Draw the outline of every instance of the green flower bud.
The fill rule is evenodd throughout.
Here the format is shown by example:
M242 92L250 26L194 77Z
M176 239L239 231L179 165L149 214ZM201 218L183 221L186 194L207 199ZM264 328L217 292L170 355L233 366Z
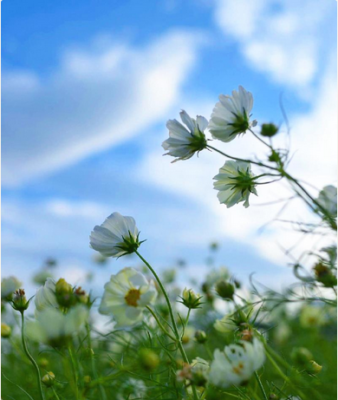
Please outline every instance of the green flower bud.
M12 301L12 307L16 310L21 312L25 311L28 307L29 306L29 302L27 300L25 295L25 291L23 289L19 289L15 291Z
M54 385L55 377L54 373L52 372L46 372L48 373L44 375L41 380L43 384L47 387L50 387Z
M181 298L182 300L182 304L184 304L187 308L191 309L195 309L200 308L201 303L202 304L200 300L203 297L198 294L194 294L196 293L191 289L184 288L182 296Z
M321 283L326 287L332 287L337 285L337 278L328 267L323 264L324 263L318 262L313 268L317 281Z
M233 300L233 296L235 292L235 290L234 285L226 281L222 280L217 283L215 287L217 294L224 299L229 300Z
M205 332L201 330L197 330L195 333L195 338L197 342L201 344L205 343L208 339L206 334Z
M307 349L302 347L298 348L295 348L292 350L291 357L294 362L299 365L303 366L307 364L313 357L312 353Z
M88 375L86 375L83 377L84 385L87 386L89 385L91 381L91 377Z
M4 323L1 323L1 337L4 338L9 338L11 335L11 327Z
M61 278L60 278L56 284L55 288L55 292L58 304L63 307L67 307L68 308L72 306L75 303L76 299L74 296L72 286L68 283L67 283L65 279Z
M262 124L261 130L260 134L265 137L272 137L277 134L279 129L275 124L271 123L264 123L266 124Z
M307 366L307 368L306 369L309 374L313 374L314 375L320 373L322 369L322 366L317 363L313 360L311 360Z
M145 348L139 350L139 361L142 367L147 371L151 371L157 368L160 362L160 360L158 356L153 350Z
M38 358L38 365L42 368L46 369L49 365L49 363L48 359L44 358L40 358L39 360Z

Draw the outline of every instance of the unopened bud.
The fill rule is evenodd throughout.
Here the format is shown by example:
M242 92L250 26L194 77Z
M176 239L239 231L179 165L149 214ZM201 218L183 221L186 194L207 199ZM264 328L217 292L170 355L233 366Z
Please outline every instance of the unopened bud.
M2 323L1 324L1 337L4 338L9 338L11 335L11 330L10 326L6 325L8 324Z
M66 279L60 278L56 284L55 289L56 297L58 302L60 306L65 307L69 307L74 304L75 300L76 301L73 293L73 289L71 285L64 280Z
M28 307L29 306L29 302L27 300L25 295L25 291L23 289L19 289L15 291L12 301L12 305L14 309L21 312L25 311Z
M279 129L275 124L271 123L264 123L266 124L262 124L261 130L260 134L265 137L272 137L277 134Z
M38 365L42 368L47 368L49 364L49 361L45 358L42 358L38 359Z
M252 341L253 337L253 331L250 329L244 329L240 334L241 340L248 341Z
M311 360L308 365L307 368L307 372L314 375L320 373L322 369L322 366L317 363L313 360Z
M323 264L323 263L320 262L315 265L313 269L316 276L317 281L321 283L326 287L332 287L337 285L337 278L328 267Z
M198 343L202 344L206 342L208 338L207 337L206 333L205 332L201 330L197 330L195 333L195 338Z
M41 380L43 384L47 387L49 387L53 386L55 380L55 376L53 372L47 372L42 378Z
M78 301L79 302L86 305L88 304L89 298L88 294L80 287L78 287L77 289L76 287L75 293L74 291L75 296Z
M217 283L215 287L217 294L224 299L229 300L233 300L233 296L235 292L235 290L234 285L226 281L222 280Z
M145 370L150 371L151 371L157 368L160 362L160 360L158 356L153 350L145 348L144 348L139 351L139 359L140 363Z
M202 295L201 297L200 295L195 293L192 289L187 289L186 287L183 291L183 293L181 298L182 300L182 304L184 304L187 308L191 309L195 309L199 308L202 303L201 302Z
M89 385L91 381L91 377L89 375L85 375L83 378L83 379L85 386L88 386Z

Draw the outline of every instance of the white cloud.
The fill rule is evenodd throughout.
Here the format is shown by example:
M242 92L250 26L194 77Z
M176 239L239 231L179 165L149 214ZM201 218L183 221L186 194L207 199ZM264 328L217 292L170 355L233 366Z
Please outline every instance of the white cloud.
M198 49L205 39L202 32L182 31L170 32L142 48L99 41L88 50L74 49L66 52L58 69L50 76L43 78L29 71L3 73L3 148L2 171L3 184L13 186L33 177L68 165L88 155L105 149L137 134L162 118L179 97L181 86L195 63Z
M316 76L321 59L325 60L336 49L333 42L336 29L334 19L330 18L337 13L335 1L299 0L216 0L215 19L217 24L223 31L226 37L238 41L242 53L249 65L271 77L277 83L286 84L301 90L308 89ZM302 95L307 96L307 92Z

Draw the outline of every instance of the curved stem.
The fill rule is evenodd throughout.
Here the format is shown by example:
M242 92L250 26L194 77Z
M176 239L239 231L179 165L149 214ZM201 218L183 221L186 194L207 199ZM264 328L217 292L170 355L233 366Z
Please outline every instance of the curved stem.
M29 352L26 342L25 337L25 332L24 325L25 327L24 320L24 311L22 311L21 314L22 325L21 330L22 342L25 353L33 365L36 371L37 378L38 382L38 386L41 400L44 400L44 396L42 388L41 377L40 373L39 368L36 362Z
M54 388L52 386L52 390L54 395L57 400L60 400Z
M231 156L223 152L212 146L208 145L207 144L207 148L211 149L228 158L238 161L247 162L245 163L250 163L263 167L279 172L279 170L277 168L269 166L260 162L256 162L251 160L245 159L240 158Z
M253 130L249 128L249 130L257 140L258 140L266 146L271 150L273 149L272 146L267 143L256 134Z
M169 311L170 316L172 323L174 332L176 337L176 341L177 343L183 359L187 364L189 364L189 360L184 350L175 319L171 305L168 295L160 279L153 268L151 266L141 255L136 249L135 252L138 256L150 270L155 278L165 298ZM194 398L196 400L198 399L196 388L193 384L192 387Z
M176 341L176 338L175 338L171 335L167 331L162 324L154 311L148 306L145 306L155 319L158 325L163 332L165 334L174 341Z

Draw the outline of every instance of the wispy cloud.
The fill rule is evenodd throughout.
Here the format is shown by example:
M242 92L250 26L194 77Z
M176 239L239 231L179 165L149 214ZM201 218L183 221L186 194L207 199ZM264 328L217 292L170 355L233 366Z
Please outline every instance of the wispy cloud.
M215 10L215 21L227 37L239 43L241 52L250 66L268 75L275 82L288 85L295 88L303 95L303 91L312 84L319 70L320 62L325 62L335 48L334 40L336 28L334 18L329 19L336 14L336 5L334 1L301 0L217 0Z
M44 78L30 71L11 71L3 73L3 185L14 186L28 179L63 167L93 153L106 149L139 133L162 118L179 97L182 84L195 64L199 47L205 40L204 33L185 30L177 30L170 32L140 48L126 44L98 41L85 49L73 49L66 52L59 67L51 75Z

